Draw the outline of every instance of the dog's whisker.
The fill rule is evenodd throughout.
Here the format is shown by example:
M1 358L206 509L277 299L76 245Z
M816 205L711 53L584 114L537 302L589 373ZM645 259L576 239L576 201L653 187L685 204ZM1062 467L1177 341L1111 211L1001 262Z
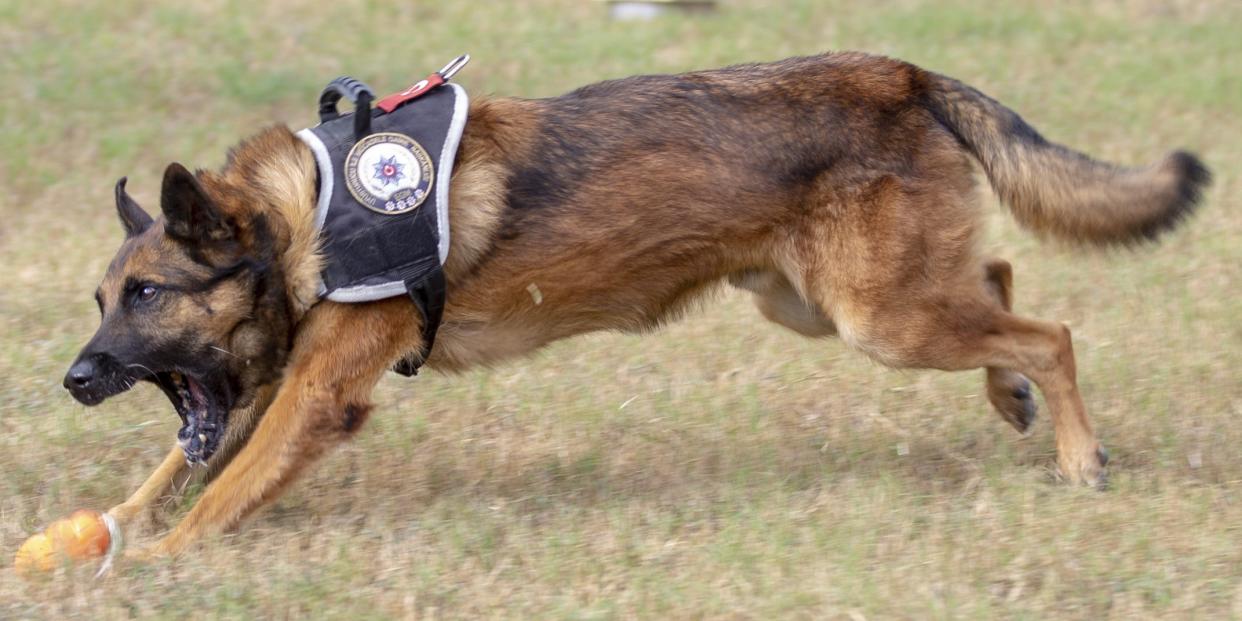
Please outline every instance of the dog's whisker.
M223 348L211 344L210 348L221 352L236 358L240 359L241 357L234 353Z

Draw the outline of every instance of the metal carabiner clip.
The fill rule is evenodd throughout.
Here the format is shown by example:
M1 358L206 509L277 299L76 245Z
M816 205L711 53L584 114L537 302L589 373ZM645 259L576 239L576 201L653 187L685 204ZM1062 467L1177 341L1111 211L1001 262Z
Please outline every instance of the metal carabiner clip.
M451 61L437 72L446 82L470 61L470 54L464 54Z

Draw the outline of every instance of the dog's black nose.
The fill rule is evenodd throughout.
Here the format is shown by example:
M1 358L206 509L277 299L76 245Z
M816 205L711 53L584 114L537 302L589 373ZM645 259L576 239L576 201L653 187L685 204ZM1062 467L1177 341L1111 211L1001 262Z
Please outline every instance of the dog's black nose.
M95 363L90 357L79 360L71 366L65 377L63 384L65 388L72 390L81 390L87 388L95 378L97 368Z

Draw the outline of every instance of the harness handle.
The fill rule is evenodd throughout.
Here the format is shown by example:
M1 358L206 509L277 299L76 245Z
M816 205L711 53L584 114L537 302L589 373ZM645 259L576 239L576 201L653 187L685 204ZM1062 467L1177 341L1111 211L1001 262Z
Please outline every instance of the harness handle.
M333 80L325 87L320 96L319 103L319 115L321 123L336 119L341 116L337 109L337 103L344 97L349 99L354 105L354 127L355 139L359 140L371 133L371 103L374 99L374 93L365 83L348 76L342 76Z

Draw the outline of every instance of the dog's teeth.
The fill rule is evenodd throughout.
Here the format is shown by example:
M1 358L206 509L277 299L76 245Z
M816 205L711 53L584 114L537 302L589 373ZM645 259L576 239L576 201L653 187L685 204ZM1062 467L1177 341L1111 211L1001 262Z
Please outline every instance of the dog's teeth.
M204 444L206 444L207 440L207 436L204 434L199 434L198 439Z

